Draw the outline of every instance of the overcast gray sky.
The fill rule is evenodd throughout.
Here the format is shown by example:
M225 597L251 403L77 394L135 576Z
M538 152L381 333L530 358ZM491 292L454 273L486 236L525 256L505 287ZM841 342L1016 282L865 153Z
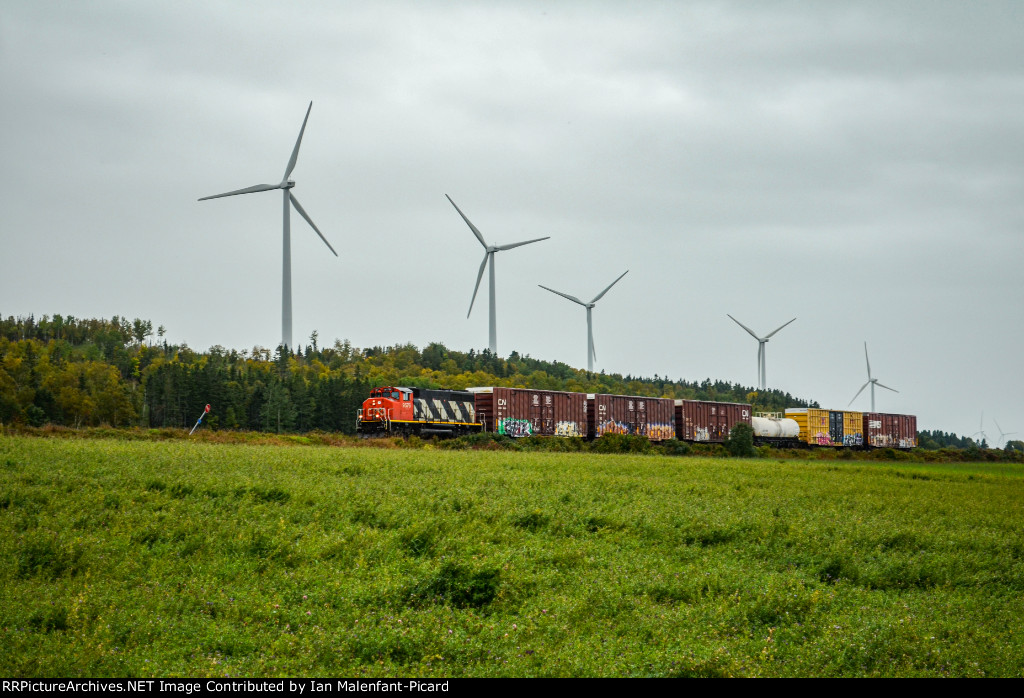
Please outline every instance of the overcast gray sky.
M545 236L552 239L497 255L498 349L586 367L586 311L537 287L539 283L588 300L628 268L630 272L593 311L597 368L627 374L756 383L756 342L726 317L727 312L762 334L798 317L766 346L768 384L843 409L866 379L864 341L875 377L901 392L877 391L878 410L919 415L919 427L974 434L983 411L990 442L999 441L995 424L1024 438L1022 332L1024 297L1024 3L1012 2L237 2L0 1L1 314L146 317L192 348L274 346L280 341L281 197L276 191L198 202L199 197L281 179L309 101L314 102L297 166L295 195L341 256L336 259L298 216L292 216L295 341L349 339L355 346L440 342L460 351L487 346L486 278L470 319L465 319L483 249L443 195L449 194L492 244ZM853 407L869 409L867 390Z

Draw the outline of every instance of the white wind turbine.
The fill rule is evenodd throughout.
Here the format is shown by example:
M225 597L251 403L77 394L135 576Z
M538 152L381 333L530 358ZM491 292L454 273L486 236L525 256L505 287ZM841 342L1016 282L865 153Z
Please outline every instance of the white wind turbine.
M894 392L900 392L897 390L893 389L878 382L879 381L871 376L870 365L865 341L864 343L868 377L868 381L861 387L850 402L848 406L852 404L863 390L869 385L871 386L871 411L875 413L875 387L876 385Z
M620 280L629 272L627 270L588 303L586 303L575 297L555 290L542 285L538 285L542 288L565 298L586 308L587 318L588 344L588 372L593 372L593 362L596 357L594 346L592 327L592 310L598 300L599 300Z
M1000 445L1001 447L1005 439L1005 436L1009 435L1013 435L1018 432L1003 432L998 424L998 422L994 420L997 428L1000 434Z
M496 334L496 309L494 256L497 251L504 251L528 244L548 239L550 236L514 243L503 245L488 245L480 232L446 193L446 197L467 224L473 233L485 249L485 255L479 269L478 275L467 318L469 318L483 275L485 267L490 261L489 276L489 349L492 354L497 355Z
M277 184L260 184L221 194L200 198L199 201L224 197L279 189L283 191L283 247L282 280L282 345L292 348L291 256L290 251L290 209L293 205L296 210L309 224L336 257L337 253L311 219L291 191L296 183L289 178L296 164L303 135L312 105L311 101L282 180Z
M983 410L981 413L979 424L979 431L972 435L972 438L977 437L981 437L977 441L979 447L983 442L987 442L987 435L983 429Z
M728 314L726 315L746 331L759 342L758 355L758 376L759 386L762 391L766 388L766 376L765 345L773 335L798 318L794 318L763 337L760 337L750 329Z

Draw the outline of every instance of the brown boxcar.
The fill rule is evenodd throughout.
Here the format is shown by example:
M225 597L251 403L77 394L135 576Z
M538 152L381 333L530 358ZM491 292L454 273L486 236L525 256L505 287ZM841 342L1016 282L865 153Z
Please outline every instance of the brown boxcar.
M475 395L476 420L482 422L484 430L516 437L535 435L577 437L585 437L587 428L586 413L586 395L581 393L501 387L469 388Z
M879 413L863 413L863 428L866 446L877 448L888 448L909 449L917 446L917 427L916 416Z
M597 438L607 433L635 435L645 437L652 441L659 441L675 438L674 400L670 398L658 398L602 394L588 394L587 399L587 435L591 438Z
M751 404L688 400L674 400L677 439L689 441L724 443L728 438L732 427L740 423L751 425Z

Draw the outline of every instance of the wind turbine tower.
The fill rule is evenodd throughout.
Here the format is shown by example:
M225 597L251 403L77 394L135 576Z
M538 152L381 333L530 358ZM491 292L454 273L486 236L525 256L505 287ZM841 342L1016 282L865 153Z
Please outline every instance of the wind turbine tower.
M868 381L861 387L850 402L848 406L852 404L863 390L869 385L871 386L871 411L875 413L875 386L878 385L878 386L898 393L899 391L891 388L882 384L876 379L871 376L870 365L865 341L864 343L868 377Z
M972 438L977 437L981 437L978 440L978 444L979 446L983 443L987 442L987 435L983 429L983 411L982 411L979 423L979 431L972 435Z
M593 372L593 363L596 358L592 328L592 311L597 301L601 299L616 283L628 273L628 269L588 303L586 303L575 297L555 290L542 285L538 285L542 288L565 298L586 308L587 318L588 344L588 372Z
M550 236L514 243L503 245L488 245L478 228L472 223L446 193L446 197L467 224L485 250L485 255L479 269L478 275L467 317L469 319L483 275L485 267L489 264L489 349L492 354L497 355L496 330L496 309L494 257L496 252L508 250L521 246L548 239Z
M794 318L763 337L760 337L749 328L742 324L732 316L728 314L726 315L746 331L759 342L758 355L758 377L759 387L762 391L766 389L766 374L765 351L765 346L771 337L786 326L798 318Z
M199 201L251 193L281 189L283 194L283 250L282 273L282 345L292 348L292 305L291 282L290 225L290 210L292 206L309 224L336 257L337 253L311 219L292 192L295 182L289 178L296 164L303 135L312 105L311 101L281 182L277 184L260 184L221 194L200 198Z

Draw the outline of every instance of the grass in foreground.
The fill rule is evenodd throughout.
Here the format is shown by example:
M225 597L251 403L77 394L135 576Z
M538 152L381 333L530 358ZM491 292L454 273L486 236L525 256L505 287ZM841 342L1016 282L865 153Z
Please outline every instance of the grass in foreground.
M998 465L937 465L645 457L618 455L289 447L0 437L0 673L6 676L692 676L893 675L1020 676L1024 667L1024 520L1022 471Z

